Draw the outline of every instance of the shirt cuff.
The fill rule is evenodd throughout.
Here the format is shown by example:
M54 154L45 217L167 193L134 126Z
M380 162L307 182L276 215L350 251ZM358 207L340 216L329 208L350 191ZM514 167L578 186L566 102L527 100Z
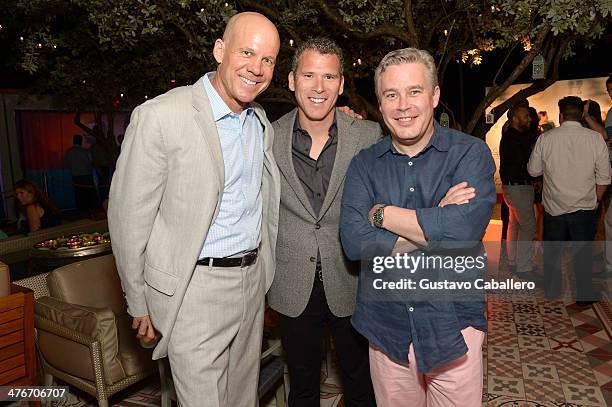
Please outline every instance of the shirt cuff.
M435 249L443 236L443 231L440 226L439 216L440 218L440 208L437 207L433 208L416 208L416 216L418 224L419 224L427 242L427 249Z

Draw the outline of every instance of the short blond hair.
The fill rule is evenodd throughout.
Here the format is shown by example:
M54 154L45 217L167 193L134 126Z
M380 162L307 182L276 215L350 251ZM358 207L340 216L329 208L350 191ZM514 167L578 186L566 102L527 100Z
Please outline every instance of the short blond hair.
M390 52L383 57L376 69L374 78L375 82L375 90L377 98L380 100L380 76L389 66L413 63L420 63L424 65L428 76L432 84L432 92L438 85L437 71L434 60L429 52L415 48L404 48L396 50Z

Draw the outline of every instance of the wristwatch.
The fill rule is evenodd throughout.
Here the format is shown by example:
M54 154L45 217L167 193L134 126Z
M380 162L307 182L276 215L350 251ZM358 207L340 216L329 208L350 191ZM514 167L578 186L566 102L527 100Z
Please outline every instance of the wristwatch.
M382 204L384 205L379 206L374 212L372 216L372 222L371 222L373 226L378 228L382 228L384 217L384 209L387 205Z

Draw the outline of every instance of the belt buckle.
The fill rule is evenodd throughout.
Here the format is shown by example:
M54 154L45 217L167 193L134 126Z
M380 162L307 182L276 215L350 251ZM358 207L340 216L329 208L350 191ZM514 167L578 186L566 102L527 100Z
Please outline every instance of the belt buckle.
M240 267L242 268L250 265L253 264L256 258L257 254L256 252L250 252L243 256L242 258Z

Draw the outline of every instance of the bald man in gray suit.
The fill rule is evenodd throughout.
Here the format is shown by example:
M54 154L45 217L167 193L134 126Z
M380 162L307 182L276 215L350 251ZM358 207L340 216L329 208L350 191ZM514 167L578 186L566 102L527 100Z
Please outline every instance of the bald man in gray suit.
M264 296L273 279L280 189L278 170L272 154L273 132L262 107L252 101L270 84L280 43L277 30L268 19L258 13L240 13L230 19L223 37L215 42L213 54L219 64L217 71L207 73L193 85L174 89L145 103L134 110L125 137L110 192L109 221L113 249L134 327L141 338L150 341L161 335L153 355L154 360L168 355L180 406L249 407L258 405L257 389L263 324Z

